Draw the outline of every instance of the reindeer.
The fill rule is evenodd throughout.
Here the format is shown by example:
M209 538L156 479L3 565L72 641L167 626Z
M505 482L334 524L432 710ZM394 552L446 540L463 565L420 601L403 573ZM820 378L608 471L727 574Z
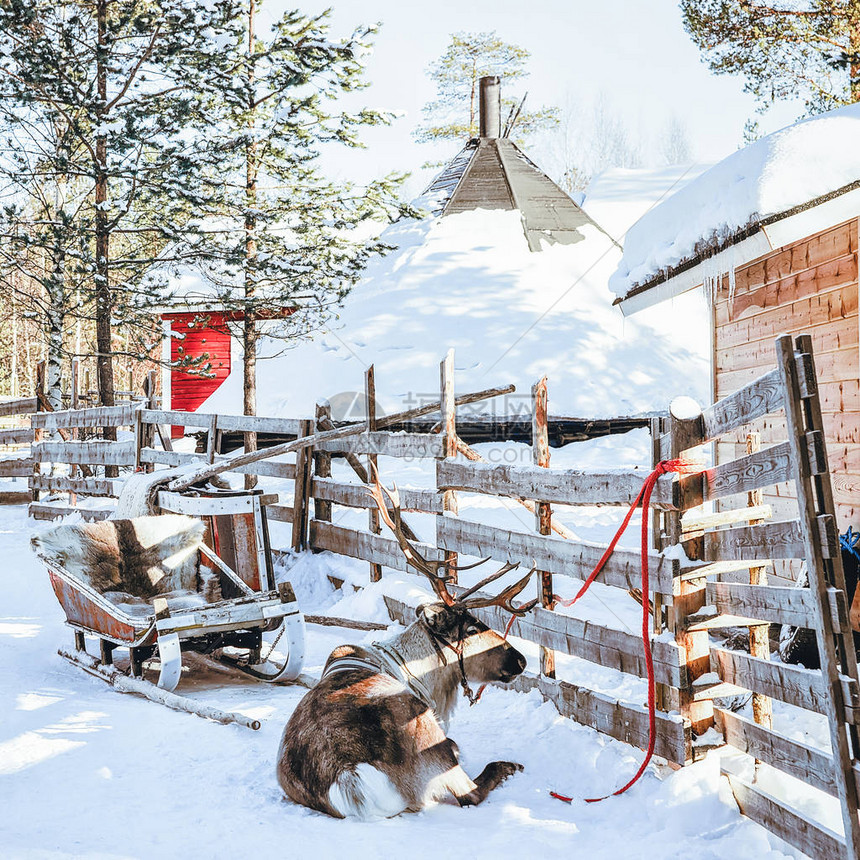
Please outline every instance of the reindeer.
M518 566L508 564L456 598L449 591L450 573L439 573L445 563L426 560L404 533L398 490L388 491L375 475L375 486L371 493L387 526L395 533L399 546L412 566L428 577L439 601L417 607L417 620L395 638L367 647L341 645L330 654L319 683L304 697L285 727L278 754L277 775L282 789L291 800L334 817L365 819L394 816L406 811L416 811L451 794L461 806L478 805L503 781L523 767L511 761L491 761L473 781L458 763L458 745L446 735L449 717L456 703L458 685L472 705L478 700L470 685L510 681L525 669L525 657L470 613L475 608L498 605L522 617L537 601L515 607L512 600L524 589L533 571L494 597L476 597L472 594ZM382 490L394 506L389 514Z

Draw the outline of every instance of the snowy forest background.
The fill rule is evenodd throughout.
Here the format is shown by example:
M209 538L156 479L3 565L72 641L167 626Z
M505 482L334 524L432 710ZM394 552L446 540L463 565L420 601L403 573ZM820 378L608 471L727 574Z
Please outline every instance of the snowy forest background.
M455 151L475 130L475 85L481 74L501 74L505 83L503 121L556 181L575 197L608 167L633 168L692 162L698 153L681 104L667 98L664 113L634 120L618 107L613 92L577 93L574 80L567 98L549 105L527 90L533 54L493 31L452 33L446 50L425 68L403 69L403 75L428 76L437 93L420 116L400 118L370 98L367 62L386 33L356 8L349 33L334 32L329 12L280 11L271 3L262 19L259 0L1 0L0 19L0 284L7 299L0 307L0 396L32 393L38 361L46 360L46 391L56 409L74 357L89 370L101 404L112 404L117 389L140 389L145 373L159 362L160 329L153 309L170 304L173 275L188 266L204 274L220 304L235 314L246 357L245 412L255 412L254 358L261 322L288 306L302 309L279 325L288 340L316 331L360 278L370 256L387 249L375 238L387 222L413 211L405 201L415 183L401 170L380 171L371 181L349 182L331 168L330 151L357 149L371 128L410 123L414 140ZM788 0L779 4L701 0L683 0L677 9L686 32L712 72L740 78L762 113L787 103L798 117L860 100L860 1ZM757 138L760 122L751 114L735 134L737 147ZM206 375L206 359L188 356L186 368Z

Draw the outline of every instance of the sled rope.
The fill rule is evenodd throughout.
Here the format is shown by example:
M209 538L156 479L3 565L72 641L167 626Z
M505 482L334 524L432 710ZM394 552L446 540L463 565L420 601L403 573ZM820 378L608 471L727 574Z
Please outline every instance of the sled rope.
M646 755L635 775L622 787L606 796L585 799L587 803L597 802L626 792L643 774L653 755L656 741L656 705L654 672L650 641L649 579L648 560L648 525L651 493L659 477L668 473L689 474L702 471L702 464L683 459L672 459L659 462L646 479L640 491L606 550L576 595L569 601L553 595L555 601L562 606L571 606L583 596L594 581L613 552L620 538L627 528L637 507L642 505L641 543L642 639L647 673L649 725L649 740ZM550 790L550 795L559 800L570 803L573 798Z

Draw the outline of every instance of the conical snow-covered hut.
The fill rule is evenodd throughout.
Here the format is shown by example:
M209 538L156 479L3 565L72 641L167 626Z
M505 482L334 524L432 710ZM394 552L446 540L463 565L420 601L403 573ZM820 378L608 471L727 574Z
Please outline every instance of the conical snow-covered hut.
M500 136L498 78L482 81L481 137L471 140L416 201L430 215L418 220L403 219L388 228L382 238L396 250L373 261L335 319L312 339L285 349L282 342L263 343L257 373L259 415L311 416L316 400L363 389L364 369L375 364L379 404L388 412L438 398L439 361L450 347L456 350L457 385L461 392L515 382L519 395L493 407L499 412L527 414L530 385L545 374L549 376L551 413L583 418L605 418L665 409L668 399L679 393L701 396L707 387L707 357L692 352L639 321L625 321L613 306L607 280L621 258L620 246L506 137ZM234 343L231 372L199 410L235 413L242 411L241 349Z

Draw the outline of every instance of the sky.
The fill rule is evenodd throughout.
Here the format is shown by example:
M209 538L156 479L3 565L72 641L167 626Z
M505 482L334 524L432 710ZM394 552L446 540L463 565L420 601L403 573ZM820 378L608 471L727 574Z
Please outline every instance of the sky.
M472 0L328 0L267 0L262 18L272 20L297 5L307 13L333 8L332 35L347 35L359 24L382 24L366 74L371 86L359 94L355 103L398 112L400 116L390 127L365 130L366 152L327 156L329 171L360 182L392 170L415 172L408 189L416 195L433 175L420 167L424 162L450 159L459 148L454 142L434 146L415 142L412 133L421 120L421 107L435 96L435 87L426 74L428 65L444 52L452 33L495 30L500 38L531 51L529 79L515 87L519 95L528 88L530 106L553 105L588 112L599 98L625 121L631 139L641 140L645 151L657 158L656 143L673 114L685 125L696 161L715 162L739 148L746 119L757 118L764 133L794 122L801 111L799 105L783 104L756 118L754 98L744 92L741 77L717 76L710 72L684 29L677 0ZM528 153L538 162L552 160L553 140L535 143Z

